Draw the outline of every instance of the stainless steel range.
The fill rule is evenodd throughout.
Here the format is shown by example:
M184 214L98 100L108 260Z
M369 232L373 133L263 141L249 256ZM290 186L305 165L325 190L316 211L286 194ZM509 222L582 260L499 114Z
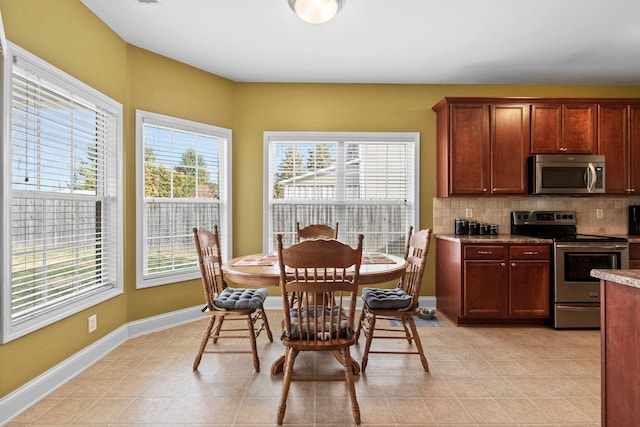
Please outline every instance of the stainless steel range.
M605 236L578 234L576 224L576 213L571 211L514 211L511 215L511 234L553 239L553 244L552 305L551 309L554 328L600 328L600 289L599 280L590 276L591 269L612 269L629 268L629 257L628 242L626 238Z

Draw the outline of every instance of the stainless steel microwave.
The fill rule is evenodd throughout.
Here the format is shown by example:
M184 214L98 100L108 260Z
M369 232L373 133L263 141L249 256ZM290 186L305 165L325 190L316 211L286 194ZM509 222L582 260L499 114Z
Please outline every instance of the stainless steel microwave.
M604 193L605 189L605 156L599 155L547 154L549 155L537 155L529 157L529 189L531 194L568 195L578 195Z

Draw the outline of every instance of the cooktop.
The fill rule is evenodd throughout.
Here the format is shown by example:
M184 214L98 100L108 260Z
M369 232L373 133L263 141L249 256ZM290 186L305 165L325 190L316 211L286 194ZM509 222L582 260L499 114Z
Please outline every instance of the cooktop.
M577 233L577 219L575 211L513 211L511 214L511 234L552 239L557 242L627 242L627 238L609 236L582 234Z

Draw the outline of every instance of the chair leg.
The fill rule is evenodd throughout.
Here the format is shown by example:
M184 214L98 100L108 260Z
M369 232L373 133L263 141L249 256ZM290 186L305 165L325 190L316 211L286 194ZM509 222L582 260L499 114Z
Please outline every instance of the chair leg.
M363 306L363 309L362 309L358 323L358 327L356 333L356 341L358 341L362 329L365 316L365 309Z
M218 319L218 323L215 328L213 335L213 344L217 343L220 332L222 328L222 325L224 321L224 315L220 315L215 317L219 318Z
M272 334L267 318L266 314L263 308L262 310L261 308L260 315L263 322L264 323L268 338L270 342L273 342L273 338Z
M410 330L407 326L408 319L412 319L412 317L410 316L406 316L402 315L400 319L405 332L405 335L409 345L410 343L411 345L412 338L412 334Z
M247 317L247 325L248 329L251 348L253 356L253 361L255 372L260 372L260 364L258 355L257 351L256 336L254 328L254 324L250 313Z
M354 377L353 375L351 359L349 347L340 350L340 352L343 360L342 361L345 373L345 377L351 402L352 412L353 417L356 425L361 425L361 418L359 406L356 395Z
M292 379L292 373L295 360L298 354L298 351L291 348L287 348L285 354L284 370L282 387L281 398L278 410L277 419L277 424L282 425L284 417L286 410L286 404L289 390Z
M206 346L211 335L211 332L213 328L214 324L216 320L216 316L212 316L210 320L204 335L201 342L199 350L194 361L192 369L195 371L197 370L199 365Z
M369 313L368 324L368 329L365 333L366 339L365 347L361 364L361 372L364 373L368 362L368 355L371 345L375 328L376 319L376 315L373 313Z
M416 345L421 361L423 367L425 372L429 372L429 368L427 359L424 353L420 338L412 316L408 316L408 320L413 336Z

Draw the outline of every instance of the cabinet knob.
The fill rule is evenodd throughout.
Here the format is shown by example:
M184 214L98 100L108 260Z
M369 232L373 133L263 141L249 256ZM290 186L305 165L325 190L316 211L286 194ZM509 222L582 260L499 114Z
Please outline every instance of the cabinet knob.
M538 255L538 252L536 251L524 251L524 255Z
M506 266L506 263L502 262L501 265L502 267Z
M567 148L565 147L562 147L558 149L560 150L558 151L565 152L567 151Z
M514 262L512 262L511 265L511 267L516 267L516 263Z
M492 253L492 251L482 251L480 250L479 249L478 254L487 255L491 255Z
M486 192L488 191L487 188L482 188L484 189L481 191Z

